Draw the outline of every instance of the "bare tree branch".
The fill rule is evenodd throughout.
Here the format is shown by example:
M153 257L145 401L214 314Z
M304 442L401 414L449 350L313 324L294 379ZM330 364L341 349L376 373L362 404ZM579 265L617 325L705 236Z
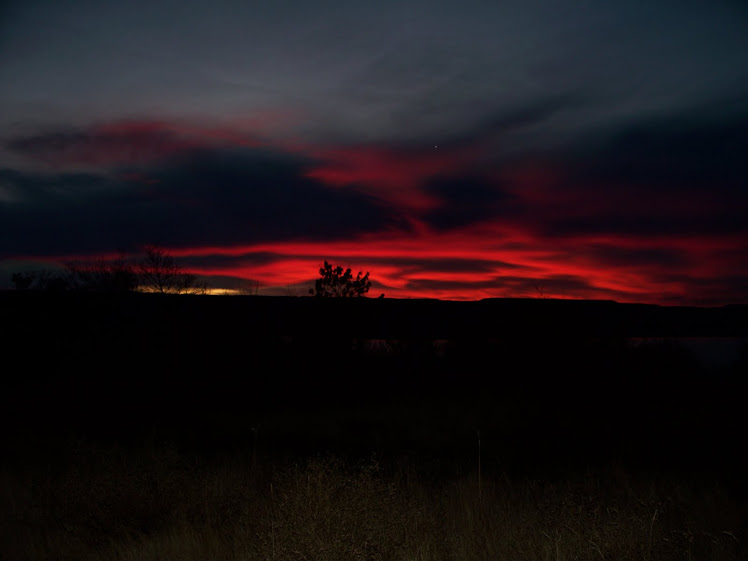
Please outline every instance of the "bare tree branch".
M182 271L181 267L176 263L175 259L162 248L154 245L145 246L146 256L139 266L140 289L149 292L184 294L203 294L207 289L204 283L199 282L196 275Z

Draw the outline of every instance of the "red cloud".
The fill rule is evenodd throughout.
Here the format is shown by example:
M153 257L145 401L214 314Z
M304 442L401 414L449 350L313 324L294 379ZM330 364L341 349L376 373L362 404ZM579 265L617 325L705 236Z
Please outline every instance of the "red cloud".
M373 195L410 220L411 231L380 231L340 241L282 241L261 244L171 249L174 255L188 262L193 258L235 257L238 265L204 265L189 269L196 274L249 278L260 281L266 290L283 291L286 286L311 285L323 260L371 273L375 291L394 297L425 297L465 300L504 296L511 297L609 298L621 301L660 303L723 303L731 298L744 298L719 279L736 279L733 286L746 286L745 238L718 230L690 233L686 228L703 216L720 216L728 203L701 191L648 190L642 185L596 185L589 175L577 180L573 169L555 162L524 162L494 166L480 173L508 195L497 203L497 214L476 213L469 226L439 231L428 223L428 210L450 207L452 196L469 215L485 201L461 199L459 189L439 197L423 189L432 178L474 173L481 151L474 148L447 149L395 150L375 146L332 148L273 144L273 148L304 153L315 161L304 175L336 189L353 187ZM132 121L99 126L82 133L24 140L27 153L53 155L63 161L103 164L148 161L198 147L271 145L269 141L231 127L207 127ZM241 264L243 256L255 254L271 256L251 266ZM130 175L128 180L149 182L148 175ZM469 261L480 262L481 266L470 269Z
M321 162L310 169L306 175L325 184L337 187L354 186L406 209L425 210L433 207L437 202L420 190L426 180L436 177L451 174L465 167L475 159L475 153L463 148L456 150L435 147L419 150L396 150L375 146L336 148L314 151L313 155Z
M746 300L730 300L729 288L722 279L748 278L748 267L735 268L736 258L744 247L741 240L729 237L676 237L653 240L643 237L604 235L577 236L559 240L543 239L527 232L483 225L466 228L458 232L435 233L424 230L416 234L393 233L360 237L354 240L317 242L290 241L237 246L167 248L189 271L198 275L235 277L259 281L265 294L306 294L324 260L360 271L369 271L374 284L372 296L384 292L388 297L469 300L496 297L603 299L643 303L717 305ZM636 259L611 259L616 252L644 252L653 251L680 256L677 268L665 262L638 263ZM264 256L259 262L247 265L253 255ZM221 265L211 266L211 258L222 257ZM64 261L78 260L73 256L67 256Z
M484 226L467 228L458 233L436 234L370 236L350 241L328 242L284 242L239 247L182 249L178 253L183 256L213 255L238 256L258 253L274 255L274 259L261 265L241 268L224 267L219 269L207 267L194 270L197 274L238 276L260 281L265 288L311 284L323 259L370 273L375 285L373 292L385 292L387 296L405 298L438 298L458 300L473 300L490 297L540 297L614 299L626 302L667 303L674 295L682 303L723 303L712 290L699 290L700 279L713 279L736 272L728 270L735 263L723 255L739 248L739 240L727 238L704 240L677 238L660 241L659 249L689 256L679 271L665 264L636 265L630 262L602 263L598 256L608 249L627 248L632 251L652 249L653 242L645 238L617 237L578 237L555 242L534 237L528 233L502 231L499 227L493 232ZM478 259L489 265L473 270L465 270L460 263ZM419 267L410 266L408 262L419 263Z

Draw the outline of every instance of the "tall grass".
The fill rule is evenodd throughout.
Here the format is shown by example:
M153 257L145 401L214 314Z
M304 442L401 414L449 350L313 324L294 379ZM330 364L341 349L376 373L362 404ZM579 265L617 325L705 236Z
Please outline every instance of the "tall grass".
M616 466L574 477L535 479L490 472L484 465L479 480L476 473L430 476L413 460L347 463L335 457L316 457L280 465L266 460L253 464L251 455L207 459L190 456L167 444L144 446L135 450L80 443L71 444L67 457L24 469L7 466L0 474L0 560L193 561L202 560L611 560L730 560L747 559L748 517L744 506L717 485L686 479L639 477Z

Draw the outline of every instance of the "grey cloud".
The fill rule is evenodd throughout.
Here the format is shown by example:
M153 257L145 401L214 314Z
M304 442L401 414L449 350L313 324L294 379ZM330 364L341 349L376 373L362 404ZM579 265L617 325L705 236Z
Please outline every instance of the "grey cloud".
M402 224L398 216L366 196L350 191L329 189L303 175L306 168L303 161L262 151L238 150L234 151L195 151L170 162L139 170L150 179L147 184L91 174L37 176L8 170L2 172L1 178L26 197L23 203L0 203L0 255L53 254L76 252L107 251L150 243L178 246L249 243L269 240L308 239L345 239L360 233Z
M484 178L472 176L454 176L432 180L423 188L426 192L440 201L439 207L428 212L422 217L430 226L438 230L447 230L480 222L498 219L507 213L506 209L512 202L513 197L502 190L491 182Z

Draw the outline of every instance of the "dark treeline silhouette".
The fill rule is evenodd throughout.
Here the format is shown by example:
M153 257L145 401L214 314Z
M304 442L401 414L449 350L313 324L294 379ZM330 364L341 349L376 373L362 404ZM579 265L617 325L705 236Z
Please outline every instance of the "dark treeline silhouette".
M208 287L194 275L183 271L174 258L165 249L152 245L144 247L145 256L137 262L128 261L124 253L111 260L100 259L88 264L68 263L62 271L47 270L18 272L12 274L11 281L16 290L68 291L120 293L136 291L181 294L203 294Z

